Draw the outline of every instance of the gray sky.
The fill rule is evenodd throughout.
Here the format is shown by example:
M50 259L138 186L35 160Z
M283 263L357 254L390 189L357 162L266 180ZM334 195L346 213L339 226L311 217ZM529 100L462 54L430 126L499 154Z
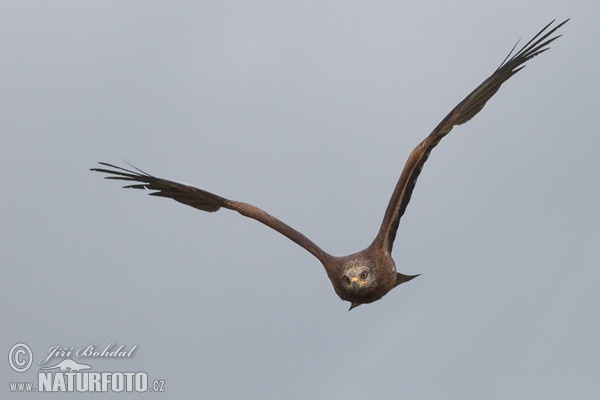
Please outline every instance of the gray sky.
M490 6L476 0L451 2L293 2L2 2L0 8L1 76L1 217L0 352L6 355L13 344L24 342L32 348L34 367L20 375L0 361L1 398L43 398L41 394L10 394L7 382L36 381L40 361L54 345L80 348L88 344L138 346L132 359L86 359L98 371L146 371L151 379L165 379L166 393L151 395L156 398L236 399L349 399L372 398L441 399L595 399L600 393L600 312L599 113L598 5L591 1L506 1ZM308 253L270 229L229 211L211 214L128 190L87 170L98 161L129 162L158 176L180 181L259 206L297 228L330 253L341 255L360 250L371 242L407 155L452 107L495 69L518 38L528 39L553 18L573 18L562 30L564 37L510 80L473 121L454 130L434 151L423 172L395 241L394 256L400 272L423 275L390 293L381 301L352 310L335 295L320 263Z

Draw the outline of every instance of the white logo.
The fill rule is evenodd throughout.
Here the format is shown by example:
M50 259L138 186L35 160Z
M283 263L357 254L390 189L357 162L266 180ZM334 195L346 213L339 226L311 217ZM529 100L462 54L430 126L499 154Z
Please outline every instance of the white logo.
M86 363L77 362L72 358L87 358L120 359L132 357L138 345L126 350L125 345L117 346L113 341L103 348L94 344L81 347L77 349L73 347L53 346L49 348L47 357L39 361L40 367L37 373L37 383L33 381L23 382L9 382L10 392L104 392L122 393L165 392L165 381L161 379L150 380L147 373L143 371L127 372L119 371L103 372L87 371L92 370L92 366ZM9 364L14 371L21 373L30 369L33 359L32 349L27 344L18 343L11 347L8 356ZM47 362L55 357L64 358L60 361ZM46 362L48 366L42 367Z

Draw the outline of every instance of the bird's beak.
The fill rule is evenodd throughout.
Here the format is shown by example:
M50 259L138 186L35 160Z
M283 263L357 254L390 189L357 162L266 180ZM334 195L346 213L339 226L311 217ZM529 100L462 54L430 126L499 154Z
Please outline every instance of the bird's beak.
M351 280L351 283L352 289L356 290L360 289L360 286L359 281L357 277L353 277Z

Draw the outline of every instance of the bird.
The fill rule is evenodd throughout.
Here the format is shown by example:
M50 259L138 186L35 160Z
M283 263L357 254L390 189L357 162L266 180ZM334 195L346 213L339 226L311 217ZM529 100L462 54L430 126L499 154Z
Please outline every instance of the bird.
M379 300L394 288L421 275L409 275L398 272L392 256L392 250L400 220L408 205L420 173L431 152L454 127L465 123L473 118L508 79L524 68L526 62L549 49L549 45L563 35L554 35L559 28L570 20L566 20L554 26L554 19L517 51L518 41L495 71L452 109L423 141L419 143L410 153L388 203L381 225L372 243L363 250L344 256L334 256L325 251L303 234L272 215L253 205L229 199L202 189L173 181L156 177L130 164L127 168L104 162L98 162L101 166L90 170L108 175L104 179L128 181L124 188L148 190L151 196L165 197L206 212L215 212L221 209L236 211L243 216L253 219L275 230L306 250L320 261L336 293L342 300L350 302L350 309Z

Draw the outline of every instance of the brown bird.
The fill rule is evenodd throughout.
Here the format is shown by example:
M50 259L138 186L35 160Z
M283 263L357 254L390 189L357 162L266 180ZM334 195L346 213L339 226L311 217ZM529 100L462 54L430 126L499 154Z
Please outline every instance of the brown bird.
M170 198L203 211L214 212L222 208L234 210L247 217L253 218L277 231L305 249L317 258L323 265L335 291L341 299L351 302L350 310L362 304L374 302L380 299L395 287L420 275L405 275L398 272L391 254L394 241L400 220L409 202L418 177L431 151L454 126L467 122L479 112L490 98L495 94L503 83L523 68L525 62L548 49L548 45L562 35L550 37L553 33L568 21L568 19L549 30L554 20L547 25L515 54L516 44L506 58L494 72L454 108L437 126L410 154L390 199L379 231L372 243L365 249L356 253L341 257L334 256L326 252L301 233L259 208L247 203L231 200L198 188L152 176L139 169L132 170L101 162L100 164L110 168L95 168L91 170L111 175L105 178L110 179L139 182L123 187L138 189L147 189L153 191L150 195Z

